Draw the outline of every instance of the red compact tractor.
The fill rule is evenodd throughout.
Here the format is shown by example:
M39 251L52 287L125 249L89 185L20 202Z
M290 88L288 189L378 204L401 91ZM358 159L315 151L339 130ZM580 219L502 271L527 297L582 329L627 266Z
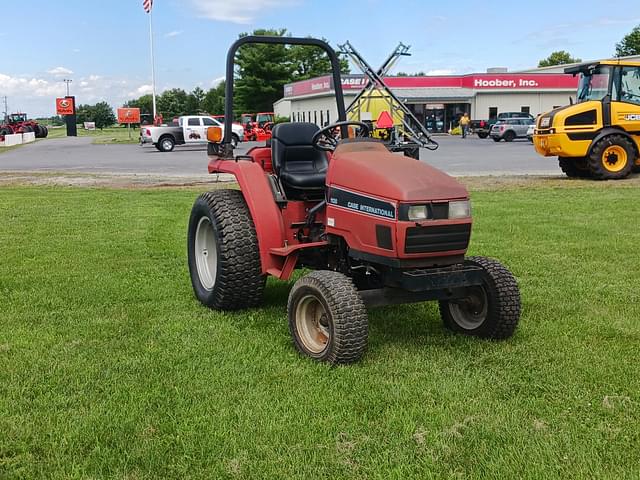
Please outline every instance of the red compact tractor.
M437 300L444 325L455 332L491 339L506 339L515 332L520 316L520 293L514 276L498 261L483 257L465 257L470 238L472 224L469 195L465 187L441 171L414 159L389 152L381 141L370 138L367 124L346 120L338 57L332 48L323 41L307 38L248 36L236 41L228 53L224 137L219 126L208 129L209 173L233 173L241 189L220 189L201 194L193 205L188 228L188 262L193 289L200 302L213 309L232 310L256 307L261 303L267 275L287 281L296 269L312 270L295 281L288 298L288 323L296 350L314 359L334 364L352 363L360 359L366 347L368 334L367 307ZM339 122L321 129L313 123L280 123L273 127L270 145L252 148L247 154L234 157L231 140L234 58L238 48L248 43L313 45L324 49L331 59Z
M4 124L0 125L0 136L34 132L37 139L38 138L44 138L48 136L48 130L46 126L42 126L32 120L27 120L27 113L14 113L6 117Z
M271 138L271 130L273 126L274 118L274 112L262 112L255 114L243 113L241 116L241 123L245 130L245 136L244 141L265 141Z

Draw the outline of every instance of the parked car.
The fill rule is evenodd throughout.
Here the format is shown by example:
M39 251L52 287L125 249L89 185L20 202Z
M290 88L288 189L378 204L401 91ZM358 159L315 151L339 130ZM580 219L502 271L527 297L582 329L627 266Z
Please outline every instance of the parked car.
M487 120L472 120L470 126L472 133L476 133L479 138L487 138L491 131L492 126L498 122L501 121L513 118L522 118L535 120L533 116L530 114L522 112L501 112L496 118Z
M217 126L224 128L222 123L215 119L209 116L182 116L177 119L177 124L169 126L145 126L140 129L140 145L151 143L161 152L169 152L173 150L176 145L207 145L207 129L212 126ZM244 129L242 126L233 124L232 127L232 141L235 147L244 137Z
M526 138L529 126L535 124L535 120L532 118L511 118L499 121L491 127L490 136L496 143L503 139L507 142L510 142L517 138Z
M527 139L531 142L533 143L533 136L535 132L535 123L531 125L530 125L527 130Z

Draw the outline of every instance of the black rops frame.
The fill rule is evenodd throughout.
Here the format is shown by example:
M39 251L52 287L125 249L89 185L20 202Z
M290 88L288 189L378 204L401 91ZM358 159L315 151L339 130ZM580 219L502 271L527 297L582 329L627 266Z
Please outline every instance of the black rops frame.
M239 48L246 44L271 44L315 46L325 50L330 60L332 68L332 74L338 113L338 121L346 121L346 112L340 73L340 63L337 55L333 48L324 41L312 38L269 36L247 36L239 39L231 46L227 54L226 71L225 99L224 135L222 145L222 157L227 158L233 158L232 136L234 76L235 56ZM341 126L341 133L344 139L348 133L346 126Z

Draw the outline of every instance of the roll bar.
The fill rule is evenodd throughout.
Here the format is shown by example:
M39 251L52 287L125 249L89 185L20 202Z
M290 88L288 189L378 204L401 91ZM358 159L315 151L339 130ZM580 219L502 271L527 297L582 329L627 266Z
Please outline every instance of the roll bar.
M245 36L234 42L227 53L226 68L225 100L224 135L222 143L222 157L227 158L233 158L233 146L231 142L232 137L233 103L235 55L240 47L246 44L270 44L315 46L325 50L331 62L334 88L337 105L338 121L346 121L346 111L340 73L340 64L337 54L329 44L319 39L294 37L270 36ZM342 127L341 132L343 137L347 136L347 127Z

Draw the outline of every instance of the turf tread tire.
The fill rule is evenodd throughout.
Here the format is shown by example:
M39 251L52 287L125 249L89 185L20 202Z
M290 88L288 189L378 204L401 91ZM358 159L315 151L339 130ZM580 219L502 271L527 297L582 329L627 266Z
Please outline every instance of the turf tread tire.
M612 134L605 137L598 141L594 146L590 154L587 158L592 177L597 180L622 179L627 177L632 171L636 154L634 146L629 139L621 135ZM614 145L622 146L626 151L627 155L627 166L618 172L609 172L602 164L602 156L605 149Z
M258 240L252 217L241 191L228 189L222 189L201 194L195 202L192 210L188 232L188 246L189 268L195 295L205 305L211 308L223 310L236 310L255 307L261 305L266 278L262 271ZM200 283L194 256L195 231L202 215L207 215L213 227L218 249L218 262L215 283L212 290L206 290Z
M338 272L318 270L312 272L298 280L294 285L290 293L288 301L288 321L295 348L302 354L333 365L354 363L360 360L366 349L368 337L368 318L366 308L362 299L350 278ZM309 293L313 293L323 304L330 317L331 327L331 339L324 350L318 354L314 354L306 349L298 336L295 315L297 302Z
M486 274L487 285L488 289L487 294L489 301L487 318L476 330L467 330L460 327L452 317L448 307L449 301L440 301L439 305L441 316L445 327L456 332L483 338L500 340L509 338L514 334L520 318L521 308L520 294L516 279L508 269L496 260L480 256L466 258L464 263L482 267Z

